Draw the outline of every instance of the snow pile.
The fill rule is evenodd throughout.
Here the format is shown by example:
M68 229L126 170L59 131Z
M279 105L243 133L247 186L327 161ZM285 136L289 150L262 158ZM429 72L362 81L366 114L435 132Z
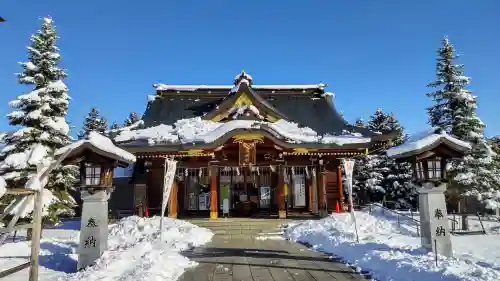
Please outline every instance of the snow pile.
M445 280L450 281L489 281L500 280L500 264L491 259L481 261L477 258L464 253L455 253L455 257L449 258L440 256L438 266L435 265L434 255L420 248L420 237L403 235L390 221L377 218L365 212L356 212L360 244L355 242L355 231L349 214L336 214L319 221L307 221L291 227L286 231L285 236L292 240L310 244L314 249L335 254L348 263L357 266L359 270L369 271L376 280L383 281L395 280L404 281L424 280L429 281ZM459 238L472 240L467 242L461 240L462 243L473 245L477 237L461 237ZM458 243L453 243L456 249Z
M184 221L164 218L164 241L160 241L159 225L160 217L148 218L134 217L125 218L113 225L109 225L108 248L95 265L76 273L80 220L67 221L57 228L44 229L41 243L40 264L41 264L39 281L50 281L54 280L65 281L104 281L119 280L124 281L159 280L172 281L178 279L185 269L197 265L180 254L184 250L202 245L210 241L213 235L209 230L196 226ZM29 242L23 241L0 245L0 271L25 262L21 257L30 255ZM4 279L5 281L28 280L29 270L24 270Z
M455 138L449 135L443 130L436 128L432 128L432 129L412 135L404 144L390 148L387 152L387 156L391 157L423 149L431 146L443 140L446 140L454 144L459 147L463 150L466 151L471 149L470 144Z
M88 281L97 280L103 281L114 280L130 281L151 280L176 280L181 276L185 269L197 265L179 253L180 252L209 242L213 235L209 230L196 226L184 221L164 218L164 241L160 241L160 234L159 230L160 218L141 218L134 216L123 219L116 225L110 226L109 235L108 249L98 261L92 266L83 271L65 276L59 280L84 280Z
M307 127L301 127L296 123L291 122L281 119L273 123L253 120L233 120L226 122L213 122L196 117L192 118L178 120L173 126L163 124L156 126L138 130L128 129L121 130L119 135L114 140L118 142L124 142L136 140L147 140L150 145L166 143L210 143L237 129L261 129L267 131L279 138L285 138L285 141L292 143L320 143L329 144L334 143L340 145L351 143L365 143L370 142L371 138L365 138L358 135L349 135L335 136L327 135L323 136L319 135L313 130Z
M89 145L93 148L113 155L119 159L130 164L136 162L136 157L132 154L122 149L115 146L110 139L99 134L98 132L91 131L86 139L75 142L60 149L56 151L55 155L62 155L68 152L70 153L80 147L84 145Z

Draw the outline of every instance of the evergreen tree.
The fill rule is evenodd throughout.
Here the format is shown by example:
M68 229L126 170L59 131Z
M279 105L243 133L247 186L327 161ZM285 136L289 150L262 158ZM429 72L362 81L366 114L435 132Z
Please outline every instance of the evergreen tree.
M114 121L110 127L108 131L108 136L110 139L114 139L118 134L118 131L120 127L116 121Z
M500 154L500 136L495 136L489 140L490 144L491 145L493 150L498 154Z
M20 127L17 131L7 134L4 138L5 145L0 152L0 173L8 182L12 186L22 186L28 178L36 172L36 165L42 162L47 163L51 158L55 150L64 146L70 142L68 125L65 118L69 103L68 89L62 80L68 75L58 65L60 58L59 50L56 44L57 35L51 18L44 18L40 30L31 37L28 49L28 61L21 64L23 71L17 75L19 83L32 88L27 94L20 95L8 104L15 110L7 115L10 125ZM49 219L56 220L59 214L67 212L71 213L74 201L67 192L68 188L72 188L75 181L75 171L73 166L59 168L53 172L46 187L51 190L59 200L49 207Z
M436 70L436 80L428 84L428 87L437 88L435 91L426 94L433 99L433 105L427 109L429 116L429 122L432 127L439 127L443 129L447 132L454 135L459 136L456 131L457 123L462 122L460 113L466 106L466 100L472 97L469 92L464 89L469 84L470 78L464 75L463 70L464 66L460 64L453 64L458 57L455 53L454 46L449 42L448 38L443 38L442 45L437 51L438 55Z
M119 126L117 122L115 120L110 127L110 130L115 131L119 129Z
M481 195L488 194L500 188L499 164L498 157L491 147L484 135L485 125L477 115L477 99L466 88L471 79L464 75L463 65L453 63L458 58L452 45L446 37L438 51L436 80L428 85L438 89L427 95L433 99L434 104L428 109L429 117L429 123L434 127L441 127L459 139L471 143L472 151L462 159L452 161L448 171L454 187L459 189L460 193Z
M100 115L100 113L96 108L92 108L85 119L84 122L82 130L79 134L77 138L82 139L88 136L88 135L91 131L95 131L100 133L104 135L108 127L106 119Z
M131 112L129 116L124 122L124 123L123 127L127 127L137 122L141 119L137 114L136 112Z
M384 199L396 202L397 207L407 206L414 203L416 194L410 183L412 174L411 165L404 163L399 163L387 157L385 148L373 154L360 157L358 161L358 166L355 170L355 181L361 190L365 189L370 196L372 201L380 201ZM375 132L379 132L383 134L392 133L396 133L396 135L392 140L392 145L398 145L404 142L405 138L403 129L393 114L386 114L381 109L377 109L375 113L370 117L367 128Z

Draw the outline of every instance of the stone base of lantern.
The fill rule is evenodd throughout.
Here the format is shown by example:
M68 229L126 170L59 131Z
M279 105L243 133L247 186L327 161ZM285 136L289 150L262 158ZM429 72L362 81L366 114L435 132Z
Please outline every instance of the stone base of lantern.
M424 183L422 188L418 188L419 196L420 226L421 243L423 247L438 254L450 257L452 254L452 247L445 198L446 184L442 184L436 187L431 183Z
M79 270L83 269L93 264L102 254L107 249L108 237L108 202L113 188L106 188L96 187L94 188L86 188L81 190L81 197L83 201L80 234L80 239L78 263L77 269Z

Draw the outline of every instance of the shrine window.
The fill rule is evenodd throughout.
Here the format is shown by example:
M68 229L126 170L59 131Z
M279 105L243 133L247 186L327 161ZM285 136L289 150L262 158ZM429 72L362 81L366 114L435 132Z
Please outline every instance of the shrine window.
M441 162L441 158L437 157L435 158L431 158L427 160L428 170L428 179L433 180L438 180L442 178L441 172L442 172Z
M100 184L101 167L97 165L89 165L89 164L85 166L85 183L87 186L98 185Z

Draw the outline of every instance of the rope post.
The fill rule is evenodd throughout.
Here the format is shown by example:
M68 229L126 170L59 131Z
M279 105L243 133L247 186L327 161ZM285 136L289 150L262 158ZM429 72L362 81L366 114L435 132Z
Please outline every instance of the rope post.
M39 262L40 244L41 236L42 218L43 196L43 189L35 191L34 196L33 226L32 237L30 262L31 264L30 268L29 281L38 281L39 269Z

